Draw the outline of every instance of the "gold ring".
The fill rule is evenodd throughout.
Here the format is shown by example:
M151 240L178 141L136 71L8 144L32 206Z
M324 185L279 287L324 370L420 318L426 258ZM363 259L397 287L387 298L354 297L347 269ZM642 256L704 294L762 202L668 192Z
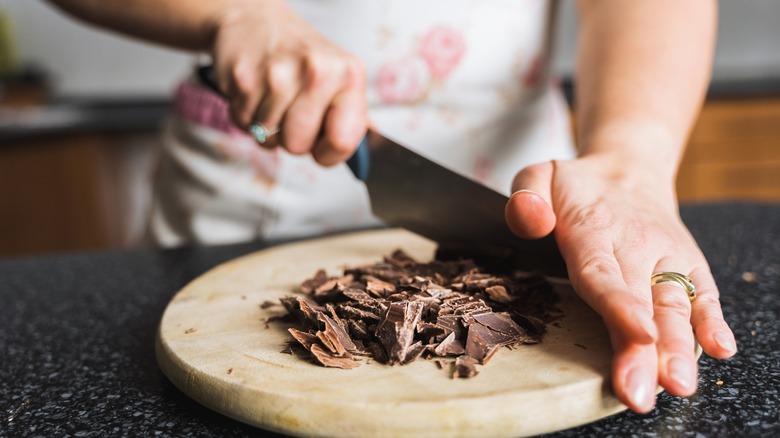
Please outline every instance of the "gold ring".
M264 144L268 138L275 134L279 132L279 127L274 127L270 128L260 123L255 124L251 125L249 130L259 144Z
M692 303L696 297L696 287L689 277L679 273L673 272L660 272L658 273L654 273L651 278L651 286L663 282L671 282L676 284L683 288Z

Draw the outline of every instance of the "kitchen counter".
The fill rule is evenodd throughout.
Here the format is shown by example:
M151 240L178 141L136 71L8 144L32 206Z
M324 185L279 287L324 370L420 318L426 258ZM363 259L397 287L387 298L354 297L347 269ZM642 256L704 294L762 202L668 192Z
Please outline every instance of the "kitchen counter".
M190 400L167 380L155 363L154 340L158 322L170 298L188 282L218 264L264 247L260 243L247 244L167 250L144 249L39 257L0 261L0 409L0 436L232 436L273 435L217 414ZM717 361L705 356L700 359L699 392L689 399L660 395L656 409L646 416L627 412L590 424L551 435L567 437L600 435L685 436L780 436L780 350L778 346L780 303L780 205L719 204L683 207L683 217L707 255L721 291L725 317L736 333L739 353L731 360Z
M170 102L163 98L125 98L123 99L76 99L56 100L43 104L14 107L0 106L0 145L26 140L42 138L54 138L65 135L100 132L105 133L123 133L143 131L158 131L170 109Z

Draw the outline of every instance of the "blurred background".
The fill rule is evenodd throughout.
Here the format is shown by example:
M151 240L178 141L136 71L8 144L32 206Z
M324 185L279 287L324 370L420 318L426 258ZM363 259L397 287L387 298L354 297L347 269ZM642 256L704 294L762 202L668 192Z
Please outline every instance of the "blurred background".
M0 0L0 215L0 258L54 252L127 247L142 244L160 126L166 115L173 86L195 61L193 56L117 36L80 24L40 0ZM775 0L751 0L742 2L720 1L719 37L713 79L705 106L691 137L678 180L680 202L710 202L728 200L780 202L780 25L780 3ZM571 2L561 2L554 69L569 91L576 35L576 16Z

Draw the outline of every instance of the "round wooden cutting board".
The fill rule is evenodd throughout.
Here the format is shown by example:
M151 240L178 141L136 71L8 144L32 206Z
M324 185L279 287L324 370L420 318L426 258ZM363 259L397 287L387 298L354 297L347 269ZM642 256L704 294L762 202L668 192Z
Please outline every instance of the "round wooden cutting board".
M292 293L299 284L323 267L332 275L341 274L343 267L377 262L399 247L420 261L431 260L436 245L402 229L360 232L284 245L263 250L219 266L191 282L173 298L162 317L157 340L157 357L162 370L178 388L203 405L243 422L292 435L349 437L520 436L554 431L590 422L626 409L609 390L611 348L601 320L564 283L558 286L564 317L557 326L550 326L542 344L499 351L472 379L452 379L448 368L441 369L432 362L420 359L408 365L393 367L372 362L351 370L326 368L282 352L291 337L284 322L265 323L268 318L285 312L280 305L261 310L260 304Z

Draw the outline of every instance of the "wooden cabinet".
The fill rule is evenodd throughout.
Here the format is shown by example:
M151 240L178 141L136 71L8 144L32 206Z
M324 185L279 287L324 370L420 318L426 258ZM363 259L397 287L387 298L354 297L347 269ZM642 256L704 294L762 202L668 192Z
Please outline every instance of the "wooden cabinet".
M712 99L707 102L692 133L678 176L678 194L681 202L690 201L744 200L780 202L780 96L768 98L730 99Z
M119 134L83 133L15 141L0 146L0 257L7 256L66 251L124 247L140 242L150 189L152 161L151 156L156 148L156 133Z

